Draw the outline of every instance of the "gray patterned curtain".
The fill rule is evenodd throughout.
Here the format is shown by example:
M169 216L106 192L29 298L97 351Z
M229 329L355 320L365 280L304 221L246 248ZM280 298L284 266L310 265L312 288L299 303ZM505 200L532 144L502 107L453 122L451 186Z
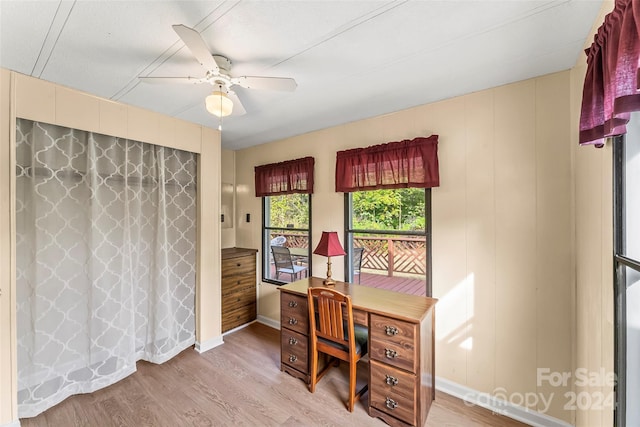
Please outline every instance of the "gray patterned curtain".
M27 120L17 119L16 217L18 345L18 396L20 417L34 416L73 394L91 392L111 384L134 372L137 359L161 364L195 342L196 154Z

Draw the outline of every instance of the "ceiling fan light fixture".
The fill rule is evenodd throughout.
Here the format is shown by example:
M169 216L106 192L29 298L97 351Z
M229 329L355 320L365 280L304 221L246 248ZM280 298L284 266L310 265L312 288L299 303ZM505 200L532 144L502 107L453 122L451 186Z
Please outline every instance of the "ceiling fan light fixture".
M206 97L205 102L206 108L209 113L218 117L224 117L228 116L232 113L233 107L233 102L224 92L220 91L214 91L212 94Z

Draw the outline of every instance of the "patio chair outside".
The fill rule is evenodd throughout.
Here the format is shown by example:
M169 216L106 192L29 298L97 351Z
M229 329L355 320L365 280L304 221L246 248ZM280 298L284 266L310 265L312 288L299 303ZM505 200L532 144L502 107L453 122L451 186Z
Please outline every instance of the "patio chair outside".
M277 236L270 241L270 246L284 246L287 240L285 236Z
M281 246L271 246L274 261L276 270L275 275L276 280L278 280L281 273L285 273L291 275L291 281L294 281L302 277L302 272L304 272L306 278L308 274L307 266L295 265L293 262L289 248Z
M352 264L354 281L355 281L355 275L358 274L358 282L360 285L361 271L361 267L364 249L365 248L359 247L354 247L353 250Z

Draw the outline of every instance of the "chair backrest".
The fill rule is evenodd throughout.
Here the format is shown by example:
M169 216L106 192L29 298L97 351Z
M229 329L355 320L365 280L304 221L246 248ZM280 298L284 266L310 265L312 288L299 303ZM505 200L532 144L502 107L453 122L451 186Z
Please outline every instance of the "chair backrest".
M287 240L285 236L277 236L270 241L270 246L282 246L286 243L286 239Z
M334 342L349 349L349 353L356 354L356 348L351 297L331 288L316 287L308 289L308 300L310 327L312 338L317 337ZM346 308L346 320L343 316L343 309ZM347 329L346 334L344 329L346 326ZM317 318L315 314L317 311Z
M352 265L354 273L357 272L359 273L361 269L362 260L363 256L364 248L360 247L354 247L353 250L352 261Z
M277 269L285 268L293 270L293 264L289 248L281 246L271 246L274 262Z

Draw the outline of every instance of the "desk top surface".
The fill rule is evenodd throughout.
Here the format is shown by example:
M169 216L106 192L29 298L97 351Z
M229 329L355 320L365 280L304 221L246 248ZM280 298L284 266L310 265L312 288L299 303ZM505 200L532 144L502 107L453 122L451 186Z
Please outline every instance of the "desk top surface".
M400 293L383 289L336 281L335 285L330 287L338 291L351 296L353 308L385 316L389 316L415 323L419 323L436 304L437 299ZM308 287L325 287L322 278L310 277L279 287L281 291L307 296Z

